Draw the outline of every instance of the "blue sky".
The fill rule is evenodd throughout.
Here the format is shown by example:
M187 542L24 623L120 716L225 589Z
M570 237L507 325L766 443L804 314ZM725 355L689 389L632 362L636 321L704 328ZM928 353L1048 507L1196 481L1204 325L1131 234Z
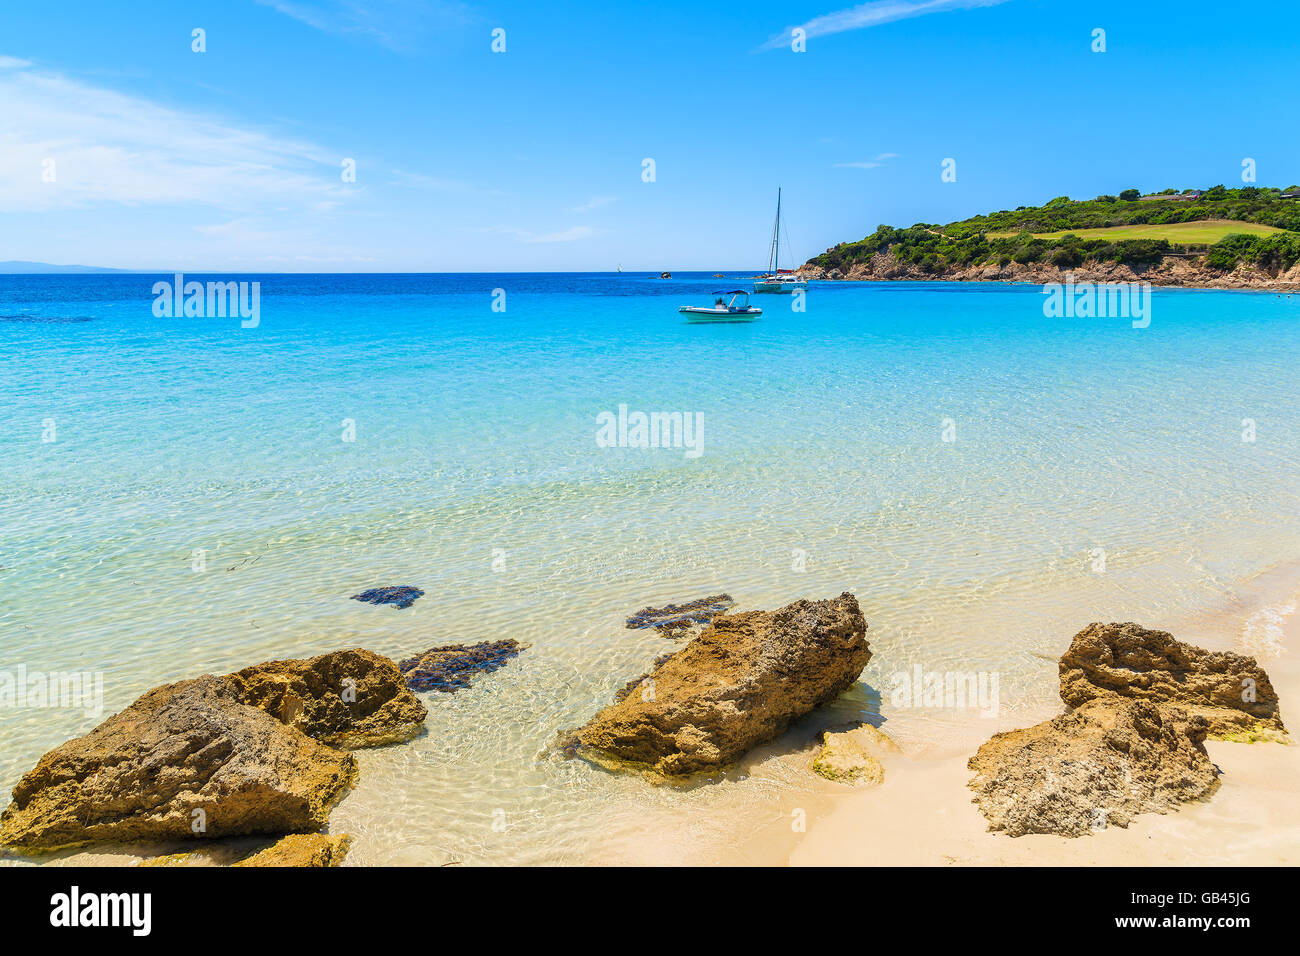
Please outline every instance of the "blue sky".
M1300 180L1300 129L1294 117L1295 8L1285 3L1253 3L1231 24L1218 4L939 0L700 3L460 3L453 0L136 0L125 7L93 0L11 4L0 7L0 258L137 268L232 271L496 271L748 269L764 266L777 186L784 188L788 235L799 260L886 223L941 222L1051 198L1241 182L1242 159L1256 160L1259 184L1286 186ZM806 53L790 50L791 27L806 30ZM956 159L957 182L941 182L943 159ZM191 51L193 28L206 30L206 53ZM1106 53L1091 52L1095 28L1106 30ZM641 181L644 158L655 159L655 182ZM495 28L505 29L505 53L490 49ZM356 160L356 183L340 179L347 158Z

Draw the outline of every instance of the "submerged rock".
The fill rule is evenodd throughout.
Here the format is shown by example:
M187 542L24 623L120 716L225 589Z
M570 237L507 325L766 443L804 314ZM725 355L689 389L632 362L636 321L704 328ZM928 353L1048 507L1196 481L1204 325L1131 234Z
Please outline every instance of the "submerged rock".
M529 646L511 639L470 645L458 644L434 648L400 662L400 671L409 687L419 691L436 690L450 693L470 686L473 675L490 673L503 666L512 658Z
M1076 635L1059 663L1061 699L1073 708L1094 700L1142 699L1161 704L1172 704L1206 719L1211 737L1245 735L1281 738L1285 732L1280 716L1278 698L1267 675L1254 658L1228 652L1212 652L1178 641L1167 632L1145 629L1134 623L1093 623Z
M626 627L630 629L653 627L672 637L697 625L707 625L735 604L730 595L724 593L706 597L680 605L670 604L660 608L647 607L637 612L626 620Z
M560 746L565 753L581 753L602 764L622 768L646 768L671 776L718 770L754 746L778 736L795 719L839 696L855 682L872 654L864 637L867 626L854 596L846 592L837 598L819 601L801 600L775 611L755 611L723 616L678 652L657 662L651 672L628 686L622 699L604 709Z
M883 753L898 753L899 749L892 739L872 725L860 722L847 728L829 729L822 733L822 747L813 760L812 769L818 775L837 782L853 785L874 784L884 782L884 770L879 758Z
M241 699L234 683L224 678L209 675L153 689L91 731L50 751L15 785L12 801L0 817L0 844L26 850L47 850L98 842L138 843L262 833L314 832L324 828L329 811L353 783L357 772L356 759L309 737Z
M614 698L615 702L621 701L635 691L646 692L651 685L642 686L648 676L643 674L633 678L615 692ZM671 653L661 655L654 660L651 666L652 670L670 659L674 655Z
M205 841L195 849L185 850L144 858L134 865L142 867L186 868L197 867L215 867L230 866L261 848L271 845L263 838L244 837Z
M969 759L968 768L976 773L970 785L976 792L974 800L989 821L989 829L1017 836L1033 833L1050 833L1073 837L1086 835L1111 825L1127 827L1133 815L1145 812L1165 813L1186 802L1207 797L1218 787L1218 773L1204 749L1207 720L1173 707L1162 707L1147 700L1091 701L1079 709L1028 728L996 734Z
M291 834L269 844L264 841L252 844L246 839L211 841L196 849L143 859L138 865L145 867L204 867L227 866L252 867L324 867L340 865L352 843L350 835L306 834Z
M340 866L349 849L353 838L347 835L330 835L321 833L288 835L269 847L232 864L237 867L325 867Z
M261 663L228 676L241 700L264 711L313 738L338 747L353 748L376 746L409 740L421 731L428 711L407 687L397 665L388 658L357 647L310 658Z
M369 589L351 597L350 599L377 605L391 604L398 608L406 608L410 606L420 597L424 594L423 590L410 586L391 586L379 588Z

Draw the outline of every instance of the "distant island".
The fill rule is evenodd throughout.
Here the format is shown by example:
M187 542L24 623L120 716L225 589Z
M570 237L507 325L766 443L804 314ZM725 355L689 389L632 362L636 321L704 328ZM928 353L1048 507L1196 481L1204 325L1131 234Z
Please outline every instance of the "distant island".
M38 262L16 260L0 261L0 274L90 274L115 273L125 271L120 269L79 265L60 265Z
M1205 190L1167 190L1143 196L1136 188L1079 202L1062 195L1038 207L1023 206L942 225L921 223L902 229L884 225L860 241L839 244L808 261L800 270L810 278L860 280L1019 281L1038 283L1058 281L1068 272L1085 281L1142 281L1157 285L1233 288L1300 289L1300 186L1227 188L1219 185Z

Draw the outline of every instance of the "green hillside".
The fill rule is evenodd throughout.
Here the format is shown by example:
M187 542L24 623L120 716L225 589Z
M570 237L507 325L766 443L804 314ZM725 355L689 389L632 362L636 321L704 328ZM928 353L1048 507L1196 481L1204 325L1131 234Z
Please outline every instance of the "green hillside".
M1143 198L1136 189L1079 202L1063 196L1037 207L1021 207L941 225L920 223L903 229L883 225L859 242L842 243L810 261L818 266L843 270L885 251L932 274L989 263L1047 263L1061 267L1110 261L1134 265L1154 264L1171 252L1205 252L1208 267L1227 271L1243 263L1274 272L1289 268L1300 260L1300 187L1227 189L1217 186L1202 192L1169 190Z

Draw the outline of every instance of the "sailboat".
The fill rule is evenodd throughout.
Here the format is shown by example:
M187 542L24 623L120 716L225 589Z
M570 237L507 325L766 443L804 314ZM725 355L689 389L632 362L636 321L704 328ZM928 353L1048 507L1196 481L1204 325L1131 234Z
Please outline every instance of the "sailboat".
M790 293L807 289L807 281L795 270L782 270L779 266L779 259L781 224L781 191L779 187L776 216L770 253L768 270L765 274L755 277L753 288L754 293Z

